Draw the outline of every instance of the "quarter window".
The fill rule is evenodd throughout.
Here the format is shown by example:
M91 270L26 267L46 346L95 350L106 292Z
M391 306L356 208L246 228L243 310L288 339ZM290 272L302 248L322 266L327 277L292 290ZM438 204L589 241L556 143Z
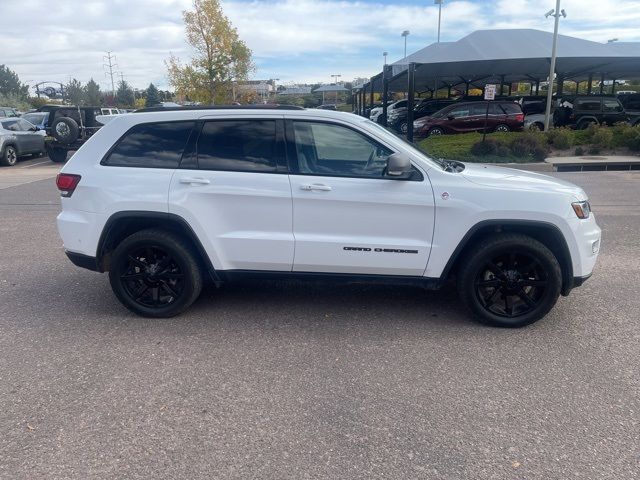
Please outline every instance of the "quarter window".
M617 99L603 99L603 111L608 112L620 112L624 111L622 106Z
M118 143L109 156L103 163L103 165L129 167L156 168L177 168L181 158L190 133L194 126L194 122L163 122L165 123L140 124L130 129Z
M199 169L229 171L252 172L275 172L277 168L276 153L276 120L223 120L221 121L210 121L205 123L197 143L197 151Z
M294 122L294 133L297 153L299 173L333 176L376 178L382 178L387 160L392 151L354 130L336 124L306 122Z

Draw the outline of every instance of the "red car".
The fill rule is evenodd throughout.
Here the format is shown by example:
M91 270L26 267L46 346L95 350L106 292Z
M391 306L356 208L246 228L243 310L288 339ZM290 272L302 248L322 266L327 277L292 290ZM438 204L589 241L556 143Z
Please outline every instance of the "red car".
M483 132L486 123L487 132L499 132L522 131L524 126L524 114L519 104L509 101L496 101L490 102L489 107L488 119L486 119L487 101L475 101L473 102L455 103L435 113L431 116L421 118L414 122L414 137L424 137L434 135L450 134L474 132Z

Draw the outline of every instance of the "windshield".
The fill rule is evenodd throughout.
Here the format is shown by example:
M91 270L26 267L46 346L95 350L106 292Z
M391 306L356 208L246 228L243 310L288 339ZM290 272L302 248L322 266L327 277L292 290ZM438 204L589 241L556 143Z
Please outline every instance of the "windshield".
M35 125L39 125L43 123L45 119L48 115L48 113L30 113L22 116L22 119L23 118L28 121Z
M407 141L404 137L399 135L392 129L383 127L383 126L369 120L366 120L367 125L372 126L380 132L384 134L385 137L391 136L395 139L401 140L406 146L410 147L413 151L417 153L423 158L438 165L443 169L447 166L442 160L433 158L425 154L415 143Z

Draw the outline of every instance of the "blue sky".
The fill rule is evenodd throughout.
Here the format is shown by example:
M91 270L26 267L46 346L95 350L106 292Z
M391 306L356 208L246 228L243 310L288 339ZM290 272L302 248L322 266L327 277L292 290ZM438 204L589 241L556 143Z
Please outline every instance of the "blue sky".
M4 28L0 32L0 64L5 63L18 72L22 80L29 83L46 80L68 81L73 76L84 82L92 77L107 89L108 82L104 75L102 57L104 50L114 51L117 57L118 70L135 87L145 87L150 80L163 88L168 88L163 60L172 53L186 60L190 52L185 42L181 12L191 4L191 0L64 0L51 9L51 0L0 0ZM280 83L299 82L329 82L332 74L342 74L342 80L371 76L381 70L383 51L388 51L390 64L403 56L403 40L400 35L405 29L410 31L407 48L410 53L435 41L437 29L437 9L432 0L345 1L331 0L221 0L222 8L253 52L257 69L253 78L280 78ZM454 41L475 30L491 28L533 28L552 31L552 19L544 19L544 13L555 6L555 0L445 0L442 18L442 41ZM640 0L562 0L562 8L566 9L569 18L561 20L561 33L603 42L614 37L622 41L640 41Z

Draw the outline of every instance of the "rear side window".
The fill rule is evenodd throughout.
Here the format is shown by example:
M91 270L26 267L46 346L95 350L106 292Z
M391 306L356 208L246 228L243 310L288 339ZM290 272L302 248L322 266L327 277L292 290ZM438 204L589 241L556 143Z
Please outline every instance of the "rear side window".
M102 164L110 166L152 168L168 168L173 169L178 167L187 141L195 123L191 122L169 122L137 125L126 133Z
M198 165L200 169L245 172L275 172L277 168L276 153L276 120L224 120L222 121L210 121L205 123L197 143L197 151Z
M521 108L518 104L514 103L501 103L500 106L505 113L509 115L517 114L522 113L522 109Z
M603 111L608 112L620 112L624 111L622 106L617 99L603 99Z
M600 111L601 103L600 99L580 99L575 102L574 109L582 111Z

